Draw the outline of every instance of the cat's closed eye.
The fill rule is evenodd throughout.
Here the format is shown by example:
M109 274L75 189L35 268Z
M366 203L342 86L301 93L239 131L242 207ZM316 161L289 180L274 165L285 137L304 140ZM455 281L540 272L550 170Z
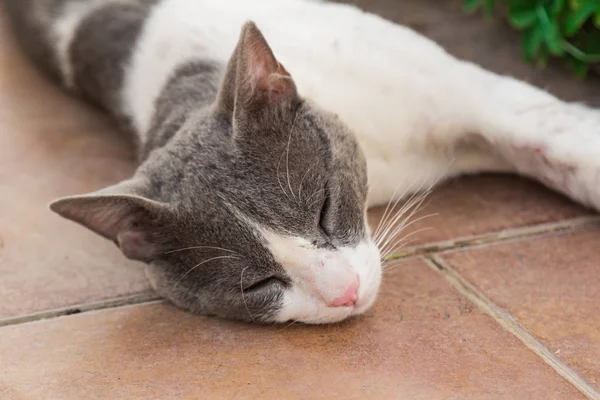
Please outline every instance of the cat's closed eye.
M286 287L288 285L284 279L273 275L265 278L260 279L252 283L243 289L244 294L250 293L254 293L266 290L273 290Z
M330 236L331 233L327 223L327 219L328 213L331 207L331 198L328 190L326 185L324 192L324 199L320 209L319 216L319 227L326 236Z

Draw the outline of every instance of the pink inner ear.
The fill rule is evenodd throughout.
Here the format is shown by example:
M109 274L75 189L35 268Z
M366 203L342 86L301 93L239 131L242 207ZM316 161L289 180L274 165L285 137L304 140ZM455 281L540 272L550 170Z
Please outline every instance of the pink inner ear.
M282 95L287 91L289 87L288 83L285 78L278 74L274 73L269 76L266 83L267 87L265 89L271 93L277 95Z
M281 64L277 62L267 44L261 36L249 37L248 49L247 60L248 74L252 83L255 88L273 95L279 96L293 88L293 84L290 74Z
M125 230L127 231L120 232L117 237L117 242L120 249L128 258L145 261L149 260L153 257L152 250L152 246L147 241L145 233L133 230Z
M289 91L293 90L293 83L289 74L279 63L274 72L271 72L264 67L264 65L257 65L254 69L255 78L254 80L256 89L266 92L271 96L279 97Z

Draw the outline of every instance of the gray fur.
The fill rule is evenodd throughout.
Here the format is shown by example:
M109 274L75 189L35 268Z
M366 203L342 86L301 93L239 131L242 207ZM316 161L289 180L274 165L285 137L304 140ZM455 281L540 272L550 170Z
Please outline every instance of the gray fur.
M263 241L260 228L284 235L301 236L316 246L332 249L356 244L367 235L363 219L367 190L365 160L353 136L337 117L319 109L297 94L292 78L273 56L266 42L253 23L243 26L240 42L227 66L213 60L200 60L181 66L176 70L157 101L152 126L140 148L141 164L132 179L95 193L61 199L52 204L52 209L61 215L82 224L116 243L127 257L148 262L148 275L155 289L178 306L200 313L257 322L271 321L282 305L283 291L295 284L282 266L278 264ZM80 27L71 50L79 90L114 114L119 114L114 105L115 94L121 81L122 66L129 54L145 11L127 2L127 6L115 5L96 11L86 19L89 25ZM249 57L254 57L265 63L276 77L275 88L247 79ZM111 35L126 31L122 41L111 40ZM117 65L116 75L105 75L112 65ZM24 9L15 8L16 20Z
M69 56L73 71L73 82L76 89L82 97L100 106L114 115L120 115L121 111L119 97L126 66L147 15L154 0L141 0L134 2L110 2L94 11L84 18L75 33L74 39L71 43L69 49ZM110 42L110 46L105 45Z
M43 71L56 80L61 80L61 75L57 60L52 47L52 39L49 34L51 25L58 13L60 9L67 1L65 0L39 0L35 1L5 0L2 3L11 21L11 24L16 36L25 52L36 64Z

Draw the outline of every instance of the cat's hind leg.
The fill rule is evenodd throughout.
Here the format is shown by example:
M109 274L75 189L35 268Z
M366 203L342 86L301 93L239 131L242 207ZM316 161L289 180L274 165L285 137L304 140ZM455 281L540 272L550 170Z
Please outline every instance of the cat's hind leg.
M475 112L471 114L472 131L477 133L488 145L491 152L507 162L509 168L520 174L533 178L583 204L600 210L600 111L578 104L564 102L544 91L526 83L512 78L494 74L472 64L460 63L460 68L469 101Z

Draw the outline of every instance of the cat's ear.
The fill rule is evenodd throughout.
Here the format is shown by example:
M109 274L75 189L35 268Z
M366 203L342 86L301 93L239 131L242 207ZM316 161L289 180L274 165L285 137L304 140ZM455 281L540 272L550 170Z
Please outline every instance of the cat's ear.
M154 258L161 249L163 235L160 221L166 219L170 213L167 205L145 197L148 185L144 179L134 178L89 194L65 197L54 201L50 205L51 210L66 218L76 222L105 237L115 242L122 251L128 258L147 262Z
M260 31L253 22L246 22L242 28L239 40L232 56L229 61L221 88L219 92L216 105L218 110L226 113L231 116L236 110L248 110L252 111L262 107L292 100L297 97L296 86L290 74L275 58L271 49Z

